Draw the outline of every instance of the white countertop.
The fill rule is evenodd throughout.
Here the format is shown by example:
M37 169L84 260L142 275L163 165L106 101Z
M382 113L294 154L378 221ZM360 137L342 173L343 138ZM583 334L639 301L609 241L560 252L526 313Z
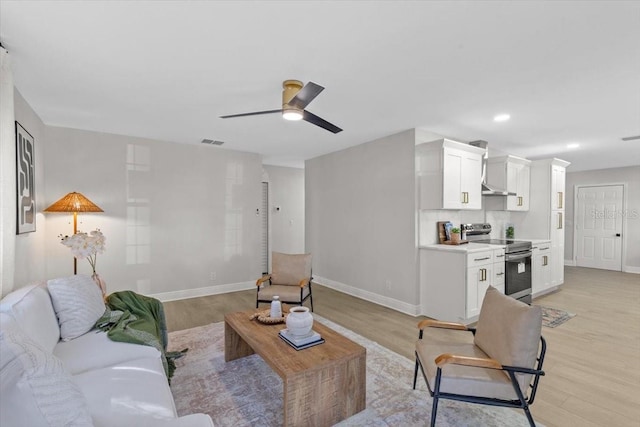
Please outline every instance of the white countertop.
M493 245L476 243L472 243L457 245L436 244L419 246L419 249L436 250L448 251L452 252L471 253L502 248L504 248L504 245Z

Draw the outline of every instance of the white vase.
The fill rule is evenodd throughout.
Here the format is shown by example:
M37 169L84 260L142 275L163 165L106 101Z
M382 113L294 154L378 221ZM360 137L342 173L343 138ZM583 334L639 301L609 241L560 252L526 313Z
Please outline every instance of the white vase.
M279 296L273 296L273 299L271 303L270 312L270 317L273 318L282 318L282 314L281 303L279 300Z
M295 337L300 337L308 335L311 331L313 323L313 317L309 310L309 308L301 306L291 307L286 318L286 325L290 334Z

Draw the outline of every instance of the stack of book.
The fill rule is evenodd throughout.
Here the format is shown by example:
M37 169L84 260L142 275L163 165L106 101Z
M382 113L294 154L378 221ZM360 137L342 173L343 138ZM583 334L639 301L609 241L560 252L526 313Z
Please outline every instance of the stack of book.
M295 337L289 333L288 329L284 329L279 332L280 338L297 350L308 348L325 342L325 341L320 334L312 330L309 334L301 337Z

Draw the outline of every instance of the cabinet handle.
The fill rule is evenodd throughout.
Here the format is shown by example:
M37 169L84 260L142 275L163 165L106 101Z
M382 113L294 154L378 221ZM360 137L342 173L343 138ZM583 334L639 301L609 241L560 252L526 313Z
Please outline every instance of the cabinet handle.
M461 192L461 203L464 204L465 202L465 192Z
M523 198L522 196L518 196L518 201L517 206L523 206Z
M474 259L474 261L478 261L487 260L491 258L492 257L482 257L484 258Z
M498 276L504 275L504 272L500 272L500 273L495 274Z
M545 254L543 257L543 264L541 265L546 266L548 265L548 258Z
M499 254L501 255L496 255L497 258L501 258L505 256L504 254Z
M548 250L549 248L550 247L546 247L544 248L540 248L540 250Z
M562 223L563 221L563 216L562 212L559 212L558 215L558 225L557 229L562 229L563 227Z
M485 281L486 279L486 269L482 268L484 269L480 269L480 281Z
M558 192L558 208L561 209L563 208L563 192Z

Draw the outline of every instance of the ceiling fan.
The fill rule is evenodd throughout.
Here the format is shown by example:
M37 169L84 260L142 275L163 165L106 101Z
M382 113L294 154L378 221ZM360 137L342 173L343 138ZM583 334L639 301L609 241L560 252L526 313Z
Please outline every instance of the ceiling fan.
M309 81L303 88L303 82L296 80L286 80L283 82L282 103L282 109L253 112L221 116L222 119L249 116L278 113L282 113L283 118L287 120L304 120L315 125L334 133L342 132L342 129L306 110L305 107L318 95L324 90L324 87Z

